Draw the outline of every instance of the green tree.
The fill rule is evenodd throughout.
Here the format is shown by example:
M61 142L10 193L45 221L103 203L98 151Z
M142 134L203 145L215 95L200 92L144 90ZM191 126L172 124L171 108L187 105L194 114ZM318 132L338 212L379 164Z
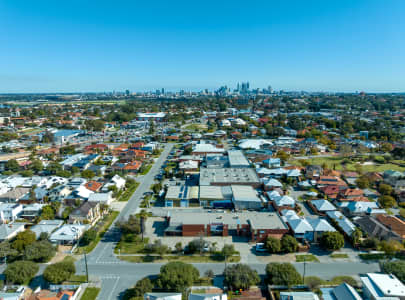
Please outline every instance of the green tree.
M47 205L42 208L41 217L41 219L46 220L53 220L55 217L55 212L51 205Z
M281 248L282 252L288 253L292 253L297 251L298 249L298 244L297 240L292 236L287 234L283 236L281 240Z
M225 263L227 262L228 258L232 256L235 252L235 250L234 245L230 244L225 244L222 249L221 251L221 255L224 257Z
M397 204L395 200L392 196L386 195L382 195L378 200L379 204L384 208L388 208L395 207Z
M51 283L58 284L62 283L64 281L68 280L76 271L76 269L73 261L64 261L49 265L45 268L43 275L45 280L46 280Z
M137 282L134 287L126 290L123 296L123 300L131 300L135 298L141 298L143 299L144 294L152 291L153 287L153 285L150 279L146 277Z
M32 160L32 161L30 165L30 169L36 173L37 173L43 170L44 167L42 162L40 160L36 159Z
M33 278L38 271L39 269L38 265L36 263L29 261L17 261L10 264L8 264L6 269L4 272L7 282L9 282L15 284L25 284Z
M14 249L9 241L6 240L0 243L0 258L4 258L11 259L11 260L15 258L19 255L19 252L15 249Z
M25 231L18 233L15 239L12 244L12 247L18 251L21 252L29 245L30 245L36 241L36 237L35 233L30 230L25 230Z
M367 178L368 177L363 176L359 177L356 181L356 185L357 183L358 188L363 189L368 188L370 185L369 179Z
M336 231L336 232L324 232L321 238L320 243L322 247L328 250L338 250L344 246L344 238L342 234Z
M280 239L275 238L270 236L268 236L266 240L265 245L266 249L270 252L268 253L279 253L281 250L281 243Z
M260 282L260 278L257 271L251 269L248 265L244 264L237 264L231 265L226 267L224 271L224 282L228 287L229 289L233 290L237 290L241 289L246 290L250 288L251 286L256 285Z
M378 188L378 191L383 195L391 195L392 191L392 187L391 186L387 184L381 183Z
M302 283L302 279L300 275L292 264L288 263L269 263L266 267L266 274L269 284L290 286Z
M173 290L179 292L183 292L187 288L193 285L199 277L199 272L193 265L180 262L170 262L165 265L161 267L157 282L158 287L169 290Z
M7 161L5 165L5 170L10 171L14 173L18 171L20 168L19 164L18 164L17 160L13 159L11 159Z
M381 241L381 243L379 245L379 249L390 255L393 255L403 249L403 245L399 242L395 240L390 240L388 241Z
M97 238L97 231L94 229L88 229L83 235L81 240L81 244L84 245L88 245Z
M130 215L126 221L121 221L117 222L117 225L120 229L123 234L139 234L141 231L140 219L136 216L134 215Z
M95 173L93 171L89 170L85 170L81 172L81 175L83 178L90 179L94 177L95 177Z
M390 274L394 274L400 281L405 282L405 261L397 260L398 261L385 262L381 264L381 268L384 273Z
M41 241L37 241L27 246L24 252L24 259L42 263L47 262L54 256L56 251L54 246L49 242L45 240Z

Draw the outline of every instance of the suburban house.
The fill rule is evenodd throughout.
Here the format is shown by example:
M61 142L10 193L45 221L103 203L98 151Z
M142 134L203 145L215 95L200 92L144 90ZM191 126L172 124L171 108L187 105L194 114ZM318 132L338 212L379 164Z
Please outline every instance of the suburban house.
M0 241L9 240L13 238L20 232L24 231L25 229L25 223L15 222L7 224L1 224L0 227Z
M360 276L363 288L363 294L366 298L371 300L386 299L396 299L405 300L405 287L403 283L396 277L392 274L367 273L366 276Z
M74 224L78 223L81 224L93 224L99 219L101 215L100 208L100 203L96 202L93 202L85 201L76 209L69 215L69 223Z
M1 223L7 223L12 222L18 218L21 214L24 207L20 204L4 203L0 203L0 219Z
M89 225L73 224L65 224L59 228L51 234L49 239L52 243L60 245L71 245L75 244L89 227Z

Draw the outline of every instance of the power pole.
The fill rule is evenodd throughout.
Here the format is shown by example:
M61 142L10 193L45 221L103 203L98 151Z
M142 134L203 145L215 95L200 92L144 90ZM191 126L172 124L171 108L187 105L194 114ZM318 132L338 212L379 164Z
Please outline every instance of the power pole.
M303 278L303 283L305 286L305 280L306 266L306 258L304 255L304 263Z
M88 271L87 259L86 252L84 252L85 266L86 276L86 280L87 284L89 282Z

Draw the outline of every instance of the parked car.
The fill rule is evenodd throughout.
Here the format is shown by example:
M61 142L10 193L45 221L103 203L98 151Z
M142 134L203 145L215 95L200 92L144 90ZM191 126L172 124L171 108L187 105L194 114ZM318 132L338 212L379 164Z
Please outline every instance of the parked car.
M257 243L255 247L256 252L265 252L267 251L265 247L264 243Z

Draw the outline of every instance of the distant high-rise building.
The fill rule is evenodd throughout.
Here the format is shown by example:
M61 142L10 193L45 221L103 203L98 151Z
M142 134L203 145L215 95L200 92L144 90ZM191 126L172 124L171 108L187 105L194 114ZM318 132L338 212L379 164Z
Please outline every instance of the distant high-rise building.
M164 95L165 93L165 92L164 88L161 88L161 94Z

